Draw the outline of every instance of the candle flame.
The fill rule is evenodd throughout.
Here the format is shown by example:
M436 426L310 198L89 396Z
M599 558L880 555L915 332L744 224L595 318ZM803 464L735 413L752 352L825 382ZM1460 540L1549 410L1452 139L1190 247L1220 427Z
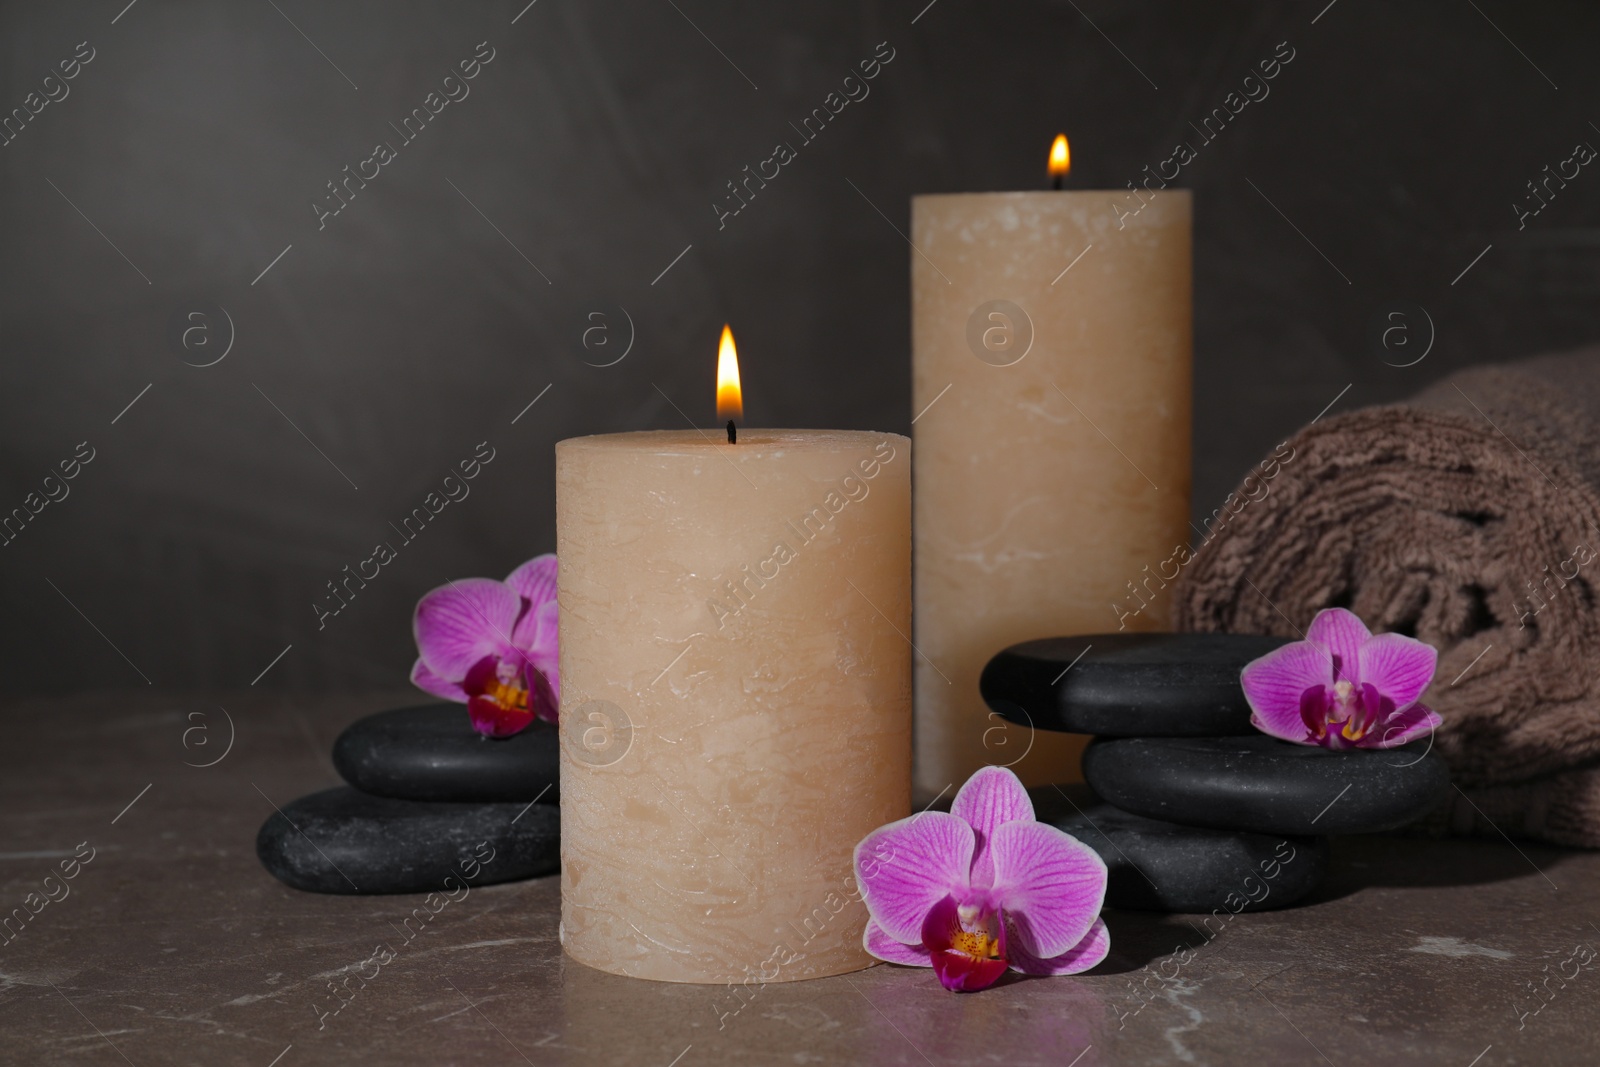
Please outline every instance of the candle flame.
M1049 154L1048 165L1048 174L1053 177L1068 175L1071 165L1069 144L1065 134L1058 134L1053 143Z
M717 370L716 404L718 422L743 420L742 393L735 345L730 326L725 324L720 339Z

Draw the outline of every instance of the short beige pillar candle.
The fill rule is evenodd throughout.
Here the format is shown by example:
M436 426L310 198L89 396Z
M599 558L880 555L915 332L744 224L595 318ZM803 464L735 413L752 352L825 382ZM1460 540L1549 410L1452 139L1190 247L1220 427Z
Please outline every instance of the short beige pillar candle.
M785 981L849 972L873 963L860 944L867 915L854 884L852 849L869 831L910 812L910 441L892 433L740 429L736 445L698 431L629 433L564 440L557 445L561 700L562 944L570 957L607 972L659 980L708 983Z
M1191 397L1191 203L1189 192L1044 191L917 196L912 207L913 375L916 599L914 641L925 658L916 664L916 785L930 796L959 783L983 763L1011 764L1028 785L1077 780L1082 738L1005 725L980 700L978 677L989 658L1009 644L1046 636L1168 628L1166 593L1147 579L1189 536Z

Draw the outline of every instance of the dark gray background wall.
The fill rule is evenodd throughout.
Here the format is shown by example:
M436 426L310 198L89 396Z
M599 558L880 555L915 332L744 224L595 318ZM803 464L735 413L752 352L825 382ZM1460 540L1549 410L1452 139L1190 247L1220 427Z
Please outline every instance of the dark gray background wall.
M0 552L0 687L15 693L136 684L245 686L290 644L261 686L336 687L402 683L412 657L408 611L419 594L449 577L502 574L553 543L552 443L568 435L680 425L711 421L713 345L725 319L741 342L750 424L909 429L907 204L914 192L1035 188L1050 136L1072 136L1077 186L1120 186L1160 159L1284 40L1296 58L1179 179L1196 193L1196 514L1207 514L1261 455L1320 410L1398 399L1458 366L1588 341L1600 334L1600 168L1587 166L1520 233L1512 205L1581 141L1600 146L1599 10L1575 3L1232 3L909 0L760 5L719 0L554 0L453 3L99 0L0 7L0 108L13 109L86 40L95 57L0 153L0 512L19 506L85 440L96 458ZM319 632L311 603L485 439L496 457L422 535ZM885 40L896 57L834 123L722 230L713 209L728 179L759 159ZM495 57L410 145L390 130L482 42ZM382 140L400 145L397 157L320 231L311 203ZM1437 341L1417 365L1427 327L1413 310L1411 349L1376 348L1371 324L1396 300L1425 308ZM233 348L210 368L230 330L215 321L208 350L171 343L170 320L210 304L232 318ZM583 347L595 311L609 315L611 348ZM619 306L637 328L631 353L610 368L628 333Z

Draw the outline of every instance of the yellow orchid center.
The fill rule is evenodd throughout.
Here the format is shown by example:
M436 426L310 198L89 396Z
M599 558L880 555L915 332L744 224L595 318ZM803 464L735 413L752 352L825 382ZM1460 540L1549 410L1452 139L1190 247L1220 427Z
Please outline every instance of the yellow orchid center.
M481 696L492 701L504 710L529 712L529 689L491 679L487 684Z
M951 948L977 959L999 959L999 945L998 940L984 933L961 930L951 935Z
M1343 723L1339 730L1340 735L1347 740L1356 741L1363 737L1367 731L1366 717L1362 714L1360 695L1353 684L1347 680L1340 680L1332 687L1335 706L1337 710L1332 714L1335 722L1342 718Z

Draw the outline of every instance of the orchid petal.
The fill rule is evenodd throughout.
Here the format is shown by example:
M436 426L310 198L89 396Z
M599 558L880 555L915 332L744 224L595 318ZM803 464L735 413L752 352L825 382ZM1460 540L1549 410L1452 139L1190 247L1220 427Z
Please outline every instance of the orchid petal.
M1300 715L1307 732L1305 737L1281 738L1293 741L1315 740L1325 732L1327 723L1328 689L1323 686L1313 686L1307 688L1301 696L1300 705ZM1255 724L1254 714L1251 721Z
M1395 702L1387 696L1379 692L1378 688L1369 681L1362 684L1359 715L1355 717L1353 732L1360 738L1370 734L1377 725L1387 721L1397 708Z
M1344 738L1342 731L1345 720L1338 720L1330 723L1327 732L1317 740L1305 743L1340 751L1363 746Z
M1374 636L1360 648L1360 675L1363 683L1372 684L1398 707L1404 708L1419 699L1434 677L1438 655L1437 650L1427 643L1397 633L1385 633Z
M1253 711L1252 723L1264 732L1284 740L1304 742L1309 724L1302 718L1302 698L1309 688L1325 690L1333 681L1330 659L1326 651L1307 641L1285 645L1247 664L1241 672L1240 680L1245 696Z
M1009 769L997 766L985 766L974 773L958 792L952 804L951 813L969 823L975 831L976 848L971 866L971 883L976 886L993 885L994 871L988 843L997 827L1010 822L1032 822L1036 820L1032 802L1017 776Z
M433 673L443 678L462 678L470 667L488 655L503 655L510 650L510 633L521 607L519 596L503 583L482 578L461 580L432 590L419 601L415 610L413 629L420 657Z
M1396 713L1367 739L1363 747L1386 749L1405 744L1433 731L1443 724L1443 718L1427 706L1420 704L1415 704L1408 708Z
M930 954L933 967L942 985L948 990L956 992L974 992L987 988L1004 975L1008 968L1008 962L1003 959L979 959L958 951L934 951Z
M469 715L472 725L477 732L488 737L508 737L519 733L533 722L534 717L531 712L505 708L492 700L474 695L468 702Z
M929 811L886 825L872 832L855 847L854 866L868 911L888 935L909 945L921 942L923 920L940 899L966 893L975 844L974 831L966 821L948 813Z
M505 584L534 607L554 601L557 595L558 564L557 555L547 553L533 558L516 568L505 580Z
M994 898L1011 919L1017 934L1016 944L1033 956L1044 960L1067 952L1087 935L1103 904L1107 881L1107 866L1093 850L1063 831L1044 823L1013 822L999 827L990 839L995 872Z
M1012 969L1028 975L1047 976L1076 974L1090 969L1104 960L1110 949L1110 936L1103 919L1096 918L1088 933L1074 946L1063 954L1045 959L1034 957L1025 950L1019 937L1010 942L1010 965Z
M471 697L481 696L494 684L499 683L499 669L501 661L495 655L487 655L468 668L461 684L463 691Z
M948 894L935 902L926 913L920 925L919 935L921 944L932 952L941 952L951 948L955 934L961 930L960 910L953 897Z
M559 607L556 601L551 600L530 608L518 621L512 633L513 642L526 663L541 672L550 683L553 691L559 696L559 659L557 638Z
M1334 682L1342 680L1358 685L1362 681L1360 656L1361 648L1371 636L1370 631L1355 614L1343 608L1331 608L1319 612L1307 629L1306 640L1319 647L1334 658Z
M869 918L863 933L863 948L874 957L886 962L910 966L932 967L931 951L922 944L907 945L891 937L873 920Z
M411 674L411 682L423 691L446 700L464 704L468 699L468 695L459 683L447 680L434 673L420 657L414 665Z
M537 557L520 567L508 577L506 584L522 597L523 609L510 633L512 645L526 652L537 652L554 660L557 636L558 604L556 596L556 558L553 554Z
M530 694L530 708L537 717L553 723L558 722L559 712L559 695L542 671L532 669L527 672Z

